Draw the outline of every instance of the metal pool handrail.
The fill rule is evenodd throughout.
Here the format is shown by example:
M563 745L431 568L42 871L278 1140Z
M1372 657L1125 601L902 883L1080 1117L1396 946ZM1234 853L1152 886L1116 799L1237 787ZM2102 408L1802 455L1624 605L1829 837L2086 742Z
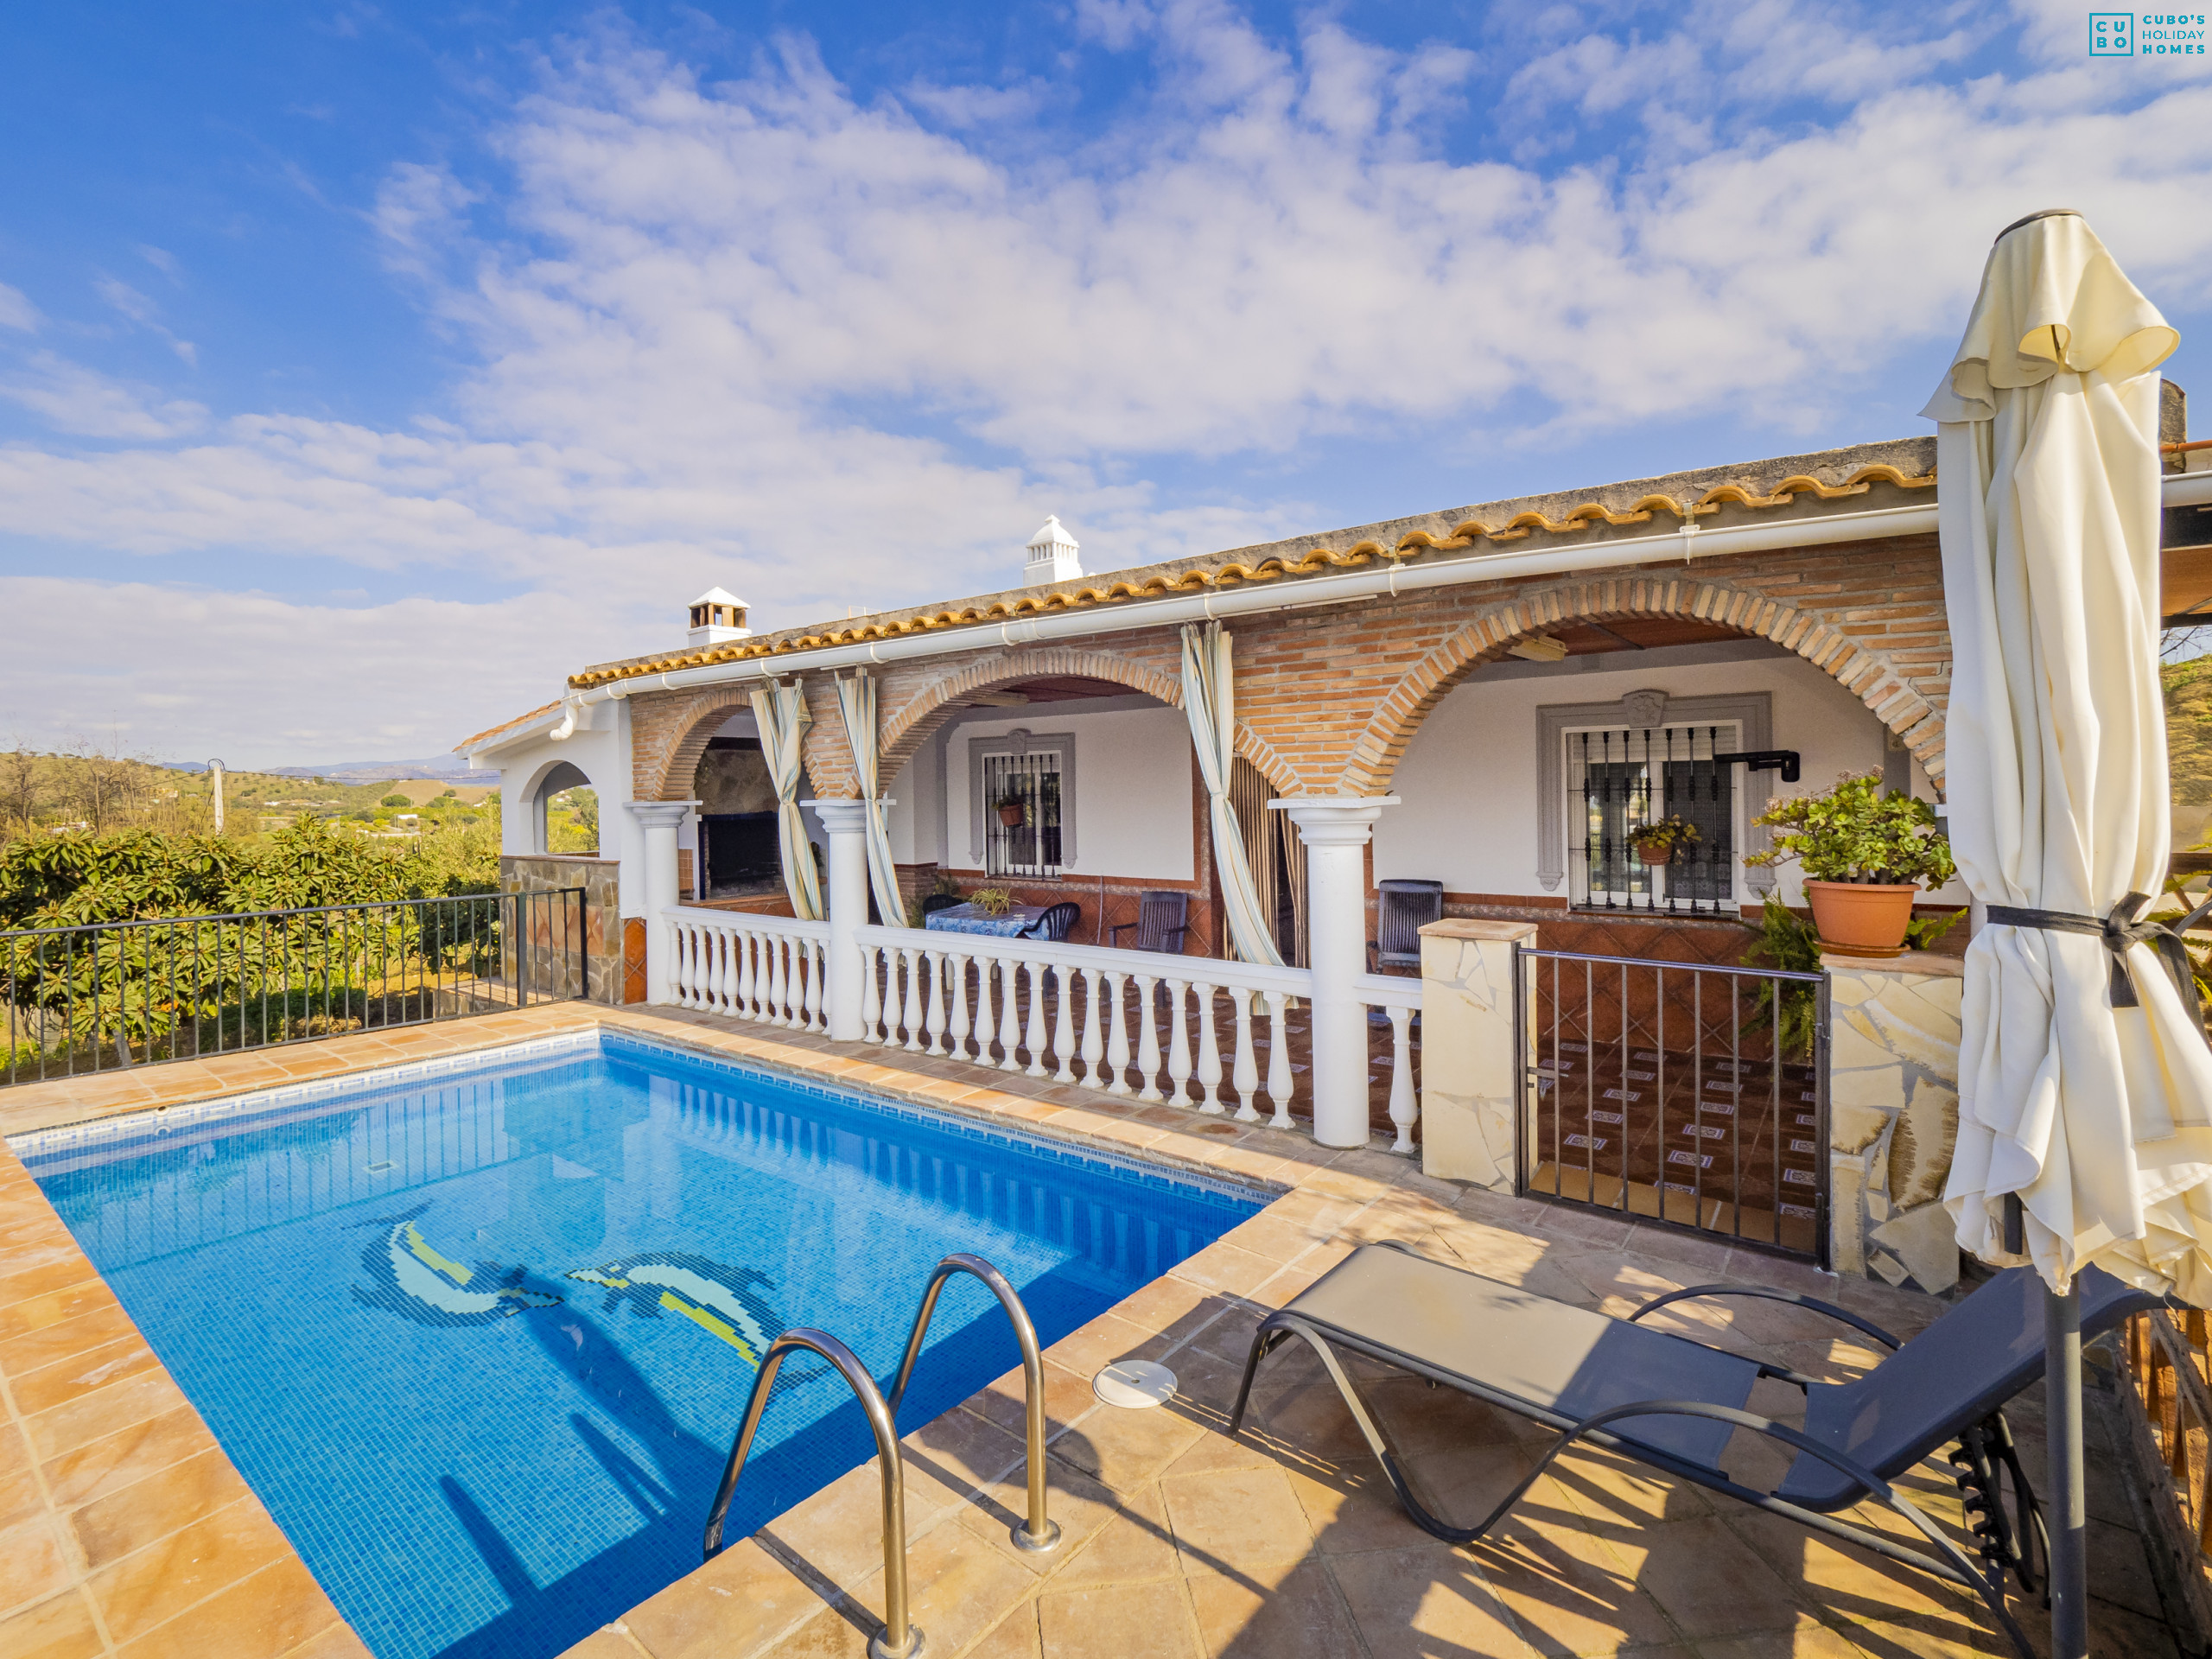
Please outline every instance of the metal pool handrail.
M966 1273L978 1279L994 1293L1009 1319L1021 1351L1025 1377L1027 1518L1009 1529L1016 1548L1037 1554L1053 1549L1060 1541L1060 1529L1047 1516L1045 1446L1045 1403L1041 1356L1035 1328L1017 1292L995 1267L980 1256L963 1252L950 1255L939 1262L923 1295L898 1376L888 1399L888 1410L893 1422L912 1375L944 1284L955 1274Z
M705 1528L703 1559L709 1561L721 1551L724 1522L768 1396L785 1356L794 1350L810 1351L828 1361L853 1389L874 1434L882 1479L882 1534L885 1564L885 1628L868 1642L869 1659L918 1659L926 1645L922 1630L910 1624L906 1566L902 1465L892 1415L868 1371L845 1345L824 1332L802 1327L787 1330L772 1342L765 1355Z

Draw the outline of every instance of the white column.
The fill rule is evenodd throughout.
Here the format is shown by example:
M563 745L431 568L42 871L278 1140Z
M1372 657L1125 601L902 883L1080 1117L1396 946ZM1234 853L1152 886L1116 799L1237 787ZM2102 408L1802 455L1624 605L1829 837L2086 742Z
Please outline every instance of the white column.
M701 804L696 800L677 801L632 801L627 804L642 830L646 945L646 1001L654 1004L668 1002L671 950L668 924L662 912L678 902L677 833L686 815Z
M1382 809L1398 803L1392 798L1294 798L1270 802L1294 822L1307 849L1309 941L1313 984L1311 1071L1315 1139L1325 1147L1365 1146L1369 1131L1369 1065L1366 1010L1357 996L1354 981L1366 968L1364 849Z
M826 977L828 1033L833 1040L860 1041L866 1035L861 1019L863 959L855 932L868 920L870 893L866 850L866 803L856 798L801 803L814 808L828 836L828 890L825 895L830 931Z

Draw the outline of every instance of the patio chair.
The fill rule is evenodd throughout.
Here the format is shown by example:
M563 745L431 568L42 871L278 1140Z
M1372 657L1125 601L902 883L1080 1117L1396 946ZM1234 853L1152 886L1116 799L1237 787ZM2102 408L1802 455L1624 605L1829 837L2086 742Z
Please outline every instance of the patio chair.
M1146 890L1140 894L1140 913L1138 921L1114 925L1108 930L1114 947L1121 948L1121 935L1135 928L1137 936L1133 948L1139 950L1181 954L1187 932L1188 893L1173 891Z
M943 910L953 907L964 901L957 895L936 892L923 898L921 909L925 918Z
M1072 902L1063 902L1046 907L1042 913L1023 933L1022 938L1050 941L1065 941L1080 918L1080 906Z
M1421 966L1420 927L1441 918L1443 912L1443 883L1440 880L1392 879L1377 882L1376 938L1368 942L1370 972L1379 968Z
M2037 1586L2031 1541L2042 1521L2000 1408L2044 1373L2044 1297L2031 1268L2001 1272L1905 1344L1858 1315L1792 1291L1702 1285L1658 1296L1624 1321L1559 1302L1427 1258L1388 1241L1362 1247L1257 1328L1230 1429L1239 1432L1260 1360L1294 1335L1311 1344L1346 1402L1408 1516L1435 1537L1461 1547L1487 1534L1567 1447L1584 1440L1974 1591L1982 1597L2024 1656L2031 1651L2005 1605L2008 1571L2031 1593ZM1457 1528L1432 1515L1414 1497L1385 1429L1341 1363L1339 1350L1395 1366L1559 1431L1526 1478L1476 1525ZM1858 1381L1832 1384L1636 1323L1672 1303L1729 1295L1785 1301L1839 1320L1892 1351ZM1983 1563L1980 1568L1889 1483L1955 1441L1948 1458ZM2084 1342L2161 1301L2092 1268L2078 1279ZM1720 1467L1724 1449L1738 1429L1765 1435L1797 1453L1784 1478L1768 1492L1738 1483ZM1807 1417L1802 1431L1744 1409L1755 1382L1773 1377L1804 1391ZM1929 1541L1929 1554L1836 1516L1870 1497L1899 1514ZM2017 1516L2005 1515L1999 1467L2012 1475Z

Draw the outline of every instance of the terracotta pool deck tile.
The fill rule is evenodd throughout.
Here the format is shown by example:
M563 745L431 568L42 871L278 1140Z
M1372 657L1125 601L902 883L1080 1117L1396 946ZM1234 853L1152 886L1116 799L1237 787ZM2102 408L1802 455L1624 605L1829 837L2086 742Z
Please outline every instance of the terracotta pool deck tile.
M108 1651L82 1592L73 1588L29 1608L0 1618L0 1652L11 1659L96 1659Z
M0 1372L20 1384L44 1368L67 1362L75 1357L122 1338L137 1336L136 1325L118 1305L99 1308L0 1343Z
M112 1641L122 1647L274 1563L296 1557L258 1502L249 1497L237 1501L91 1574L86 1581ZM315 1632L309 1629L294 1638L295 1643Z
M0 1344L71 1320L86 1313L119 1306L104 1281L96 1277L77 1281L63 1288L27 1298L0 1308Z
M0 1308L98 1280L99 1274L79 1249L73 1255L0 1276ZM7 1365L6 1344L0 1343L0 1368Z
M1056 1347L1054 1357L1046 1358L1042 1365L1047 1439L1100 1407L1089 1377L1065 1365ZM988 1384L963 1403L962 1408L1017 1438L1026 1434L1026 1374L1019 1365Z
M901 1438L901 1456L942 1486L963 1497L996 1484L1010 1471L1018 1471L1024 1460L1024 1440L971 1413L955 1409L944 1413Z
M159 1363L150 1349L135 1332L108 1344L78 1353L64 1363L48 1365L10 1381L16 1408L27 1419L107 1387L160 1369Z
M1223 1574L1193 1572L1186 1579L1203 1651L1211 1659L1230 1659L1230 1656L1267 1656L1267 1659L1341 1659L1361 1649L1356 1624L1333 1577L1318 1563L1306 1562L1280 1573Z
M131 1424L44 1463L41 1471L57 1510L70 1511L142 1481L164 1469L216 1446L214 1438L194 1408L184 1404L148 1420Z
M34 1452L42 1463L187 1403L185 1397L165 1370L156 1367L76 1396L61 1404L21 1420Z
M756 1535L793 1568L826 1585L849 1585L882 1567L880 1534L882 1483L874 1458L846 1473L807 1501L764 1526ZM907 1461L904 1467L904 1503L909 1542L927 1534L959 1501L961 1494L947 1487L926 1470Z
M1154 1479L1208 1432L1203 1425L1172 1408L1134 1411L1115 1410L1095 1413L1052 1442L1048 1455L1119 1492L1128 1492Z
M1056 1659L1196 1659L1203 1651L1197 1619L1185 1584L1179 1580L1061 1591L1049 1589L1039 1599L1042 1651Z
M69 1519L87 1566L97 1570L249 1496L247 1485L219 1449L212 1447L198 1455L173 1465L77 1510Z
M147 1633L118 1646L118 1659L283 1659L314 1637L341 1626L337 1611L302 1563L288 1551L279 1560L223 1589ZM110 1620L111 1634L120 1635Z
M794 1574L789 1565L756 1542L749 1539L731 1546L712 1561L624 1614L621 1623L626 1640L606 1650L632 1659L639 1649L655 1659L747 1659L765 1650L801 1623L819 1614L824 1605L818 1588ZM595 1649L580 1648L569 1650L580 1659Z
M964 1510L908 1547L907 1573L911 1621L925 1631L931 1652L954 1655L996 1624L1008 1607L1027 1598L1036 1582L1030 1570L996 1546L995 1524ZM860 1625L870 1634L881 1628L884 1609L880 1567L857 1584L846 1586L845 1618L858 1613Z
M1218 1241L1182 1262L1173 1271L1172 1277L1213 1292L1232 1295L1249 1295L1274 1275L1282 1265L1277 1257L1245 1249L1224 1241Z
M1224 1573L1304 1560L1313 1554L1313 1541L1305 1512L1285 1471L1264 1461L1254 1466L1166 1473L1158 1484L1185 1573Z
M48 1515L41 1512L0 1529L0 1612L10 1612L44 1601L72 1586L82 1575L82 1564L73 1546Z

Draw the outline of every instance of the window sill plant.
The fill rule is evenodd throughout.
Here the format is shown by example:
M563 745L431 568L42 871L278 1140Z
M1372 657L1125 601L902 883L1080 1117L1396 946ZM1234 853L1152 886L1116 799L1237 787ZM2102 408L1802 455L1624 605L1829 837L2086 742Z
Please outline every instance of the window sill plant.
M1027 822L1027 804L1021 797L1009 797L996 802L995 809L1001 823L1009 828L1020 828Z
M1640 861L1647 867L1656 868L1669 866L1675 854L1696 844L1702 837L1694 824L1678 816L1669 816L1641 826L1634 834L1634 845Z
M1755 822L1776 830L1770 850L1746 856L1746 864L1775 865L1795 859L1803 868L1806 895L1822 946L1839 955L1894 957L1905 947L1914 898L1922 887L1940 887L1956 873L1948 842L1937 832L1932 806L1897 791L1881 791L1879 773L1846 774L1823 794L1792 797L1774 804Z

